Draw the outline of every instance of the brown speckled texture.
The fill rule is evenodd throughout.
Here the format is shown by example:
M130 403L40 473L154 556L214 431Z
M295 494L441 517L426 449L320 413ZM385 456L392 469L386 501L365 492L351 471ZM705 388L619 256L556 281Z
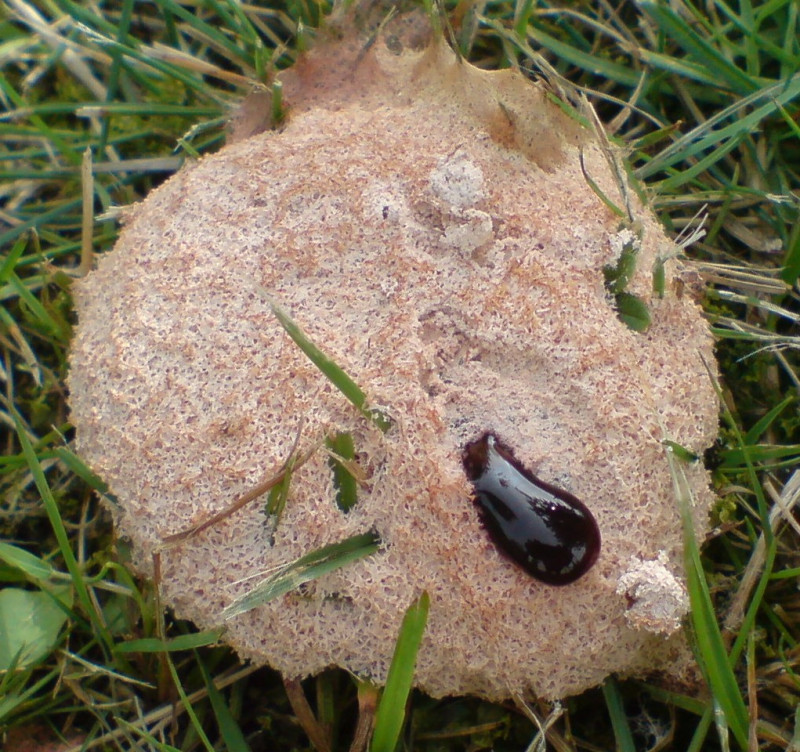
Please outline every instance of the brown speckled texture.
M647 631L647 615L626 619L629 601L618 582L637 563L658 560L670 591L681 592L681 526L662 438L701 452L715 438L718 406L701 358L713 363L711 337L695 303L673 293L674 261L667 262L667 293L661 300L651 294L652 264L675 251L649 212L636 205L644 243L631 289L648 302L654 323L644 335L620 323L604 285L602 267L615 261L628 232L589 188L578 164L581 147L587 170L609 196L621 201L600 147L536 89L513 72L484 73L460 63L445 49L395 55L380 39L357 65L358 45L319 49L285 79L290 116L284 129L239 141L178 174L132 211L117 246L75 290L79 322L71 359L71 404L81 455L108 481L121 506L115 514L120 533L130 538L143 571L162 538L208 518L277 470L292 447L302 417L302 447L331 431L350 431L367 479L350 514L337 509L329 461L321 451L295 472L285 513L271 544L262 498L189 542L162 554L163 596L181 615L206 628L220 623L220 610L268 570L327 543L374 528L384 541L379 553L229 622L226 638L243 656L299 677L336 664L383 682L403 612L424 588L431 596L430 619L418 662L417 683L433 695L473 693L498 700L519 693L557 699L596 684L611 672L634 676L656 668L677 675L687 668L683 636ZM495 431L540 478L569 490L590 506L602 531L603 549L595 567L575 584L557 589L532 579L497 553L480 525L460 459L463 444L486 431ZM260 292L267 291L396 423L386 436L367 423L285 335ZM711 497L704 469L690 467L698 532L702 534Z

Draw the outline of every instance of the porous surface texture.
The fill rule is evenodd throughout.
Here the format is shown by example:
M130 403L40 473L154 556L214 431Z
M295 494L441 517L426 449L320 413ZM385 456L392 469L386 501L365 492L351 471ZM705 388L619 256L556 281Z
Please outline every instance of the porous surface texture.
M516 72L485 73L458 61L443 46L413 51L381 38L369 48L344 40L309 54L284 80L289 116L283 128L241 140L183 170L131 211L117 246L74 291L79 321L71 357L71 406L81 454L111 486L119 532L131 540L137 564L145 573L164 538L206 520L275 472L290 455L299 431L301 451L335 431L352 434L362 477L355 508L339 510L329 457L320 449L292 474L285 511L277 523L267 518L263 497L180 545L161 551L161 585L165 601L203 628L222 625L221 610L279 565L354 534L376 530L380 551L227 622L226 638L244 657L301 677L335 665L384 682L404 610L425 590L431 598L415 681L431 695L472 693L496 700L519 694L558 699L597 684L611 672L638 676L656 669L679 676L688 666L682 633L665 638L663 620L626 616L636 599L618 585L631 568L647 575L643 562L659 561L657 577L683 581L681 520L662 439L702 453L717 433L717 404L703 360L713 363L711 337L694 301L677 293L675 250L649 212L632 199L635 221L629 230L589 186L580 166L618 206L626 204L597 140ZM579 497L593 512L602 533L602 551L596 565L576 583L558 588L534 580L499 553L480 524L460 458L463 446L487 430L497 434L533 473ZM271 311L265 292L393 419L386 434L364 419L289 338ZM640 235L637 270L626 289L648 305L653 324L640 334L620 322L602 273ZM686 465L697 533L702 536L711 495L704 469ZM656 259L666 260L664 297L651 292Z

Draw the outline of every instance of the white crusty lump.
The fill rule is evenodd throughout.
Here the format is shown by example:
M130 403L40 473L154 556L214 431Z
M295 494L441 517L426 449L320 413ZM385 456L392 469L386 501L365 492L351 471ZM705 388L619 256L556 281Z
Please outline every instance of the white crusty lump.
M161 556L163 599L203 629L221 624L221 611L268 571L322 546L374 528L382 540L380 551L228 622L226 638L246 659L269 664L290 676L306 676L334 664L383 682L404 611L424 589L431 595L430 616L416 671L416 684L434 696L469 692L496 700L519 694L557 699L595 685L611 672L638 676L657 669L679 677L688 667L682 633L666 637L684 614L681 522L662 439L701 453L717 434L717 401L703 362L713 362L711 337L694 301L676 293L675 249L650 212L634 202L636 237L642 237L636 271L625 289L646 302L653 323L641 334L620 322L603 276L634 236L588 185L579 162L608 198L625 205L605 157L594 137L515 71L485 73L459 61L444 46L402 51L381 39L369 48L345 39L332 48L322 43L283 78L289 116L283 128L242 139L184 169L130 212L116 249L74 290L79 323L72 351L69 387L79 450L120 500L115 519L144 572L165 537L202 522L273 474L289 456L302 421L301 450L336 432L350 432L365 479L349 514L338 509L329 458L320 450L293 473L285 512L273 532L261 498ZM533 579L497 551L479 521L460 459L464 445L488 430L496 433L539 478L572 492L592 510L602 533L602 551L595 566L575 584L555 588ZM363 418L285 334L261 293L265 290L395 423L385 435ZM703 534L712 495L700 464L686 468L698 536ZM648 562L659 563L654 575L676 598L666 622L647 593ZM667 263L664 296L652 292L653 271L658 259Z
M629 598L629 606L625 614L628 622L632 627L656 633L672 634L680 628L682 619L689 610L689 598L685 587L669 569L669 561L664 552L659 552L657 558L651 561L640 561L633 556L628 570L620 577L616 592Z

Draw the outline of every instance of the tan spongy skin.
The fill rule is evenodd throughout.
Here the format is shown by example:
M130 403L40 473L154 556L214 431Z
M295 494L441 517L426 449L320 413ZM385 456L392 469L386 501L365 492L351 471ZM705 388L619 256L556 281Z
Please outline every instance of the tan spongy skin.
M71 357L71 406L81 454L108 483L119 504L114 517L144 573L165 537L202 522L276 472L298 441L301 452L333 432L351 432L363 476L356 506L347 514L337 507L329 457L321 449L293 473L285 511L274 531L261 498L181 545L160 552L163 599L203 629L223 624L221 610L280 564L357 533L376 530L382 542L379 552L227 622L226 640L243 656L297 678L336 665L383 683L404 611L425 589L432 603L416 671L416 684L432 695L472 693L496 700L518 694L554 699L594 686L610 673L641 675L655 669L677 675L686 669L685 639L674 628L684 613L681 522L663 438L700 453L717 434L717 403L704 362L713 363L711 336L695 302L676 293L676 262L667 260L664 297L652 293L653 264L676 253L647 209L633 203L643 241L630 289L648 304L653 324L641 334L621 323L604 283L603 267L614 262L631 234L588 185L579 163L612 201L625 204L596 139L516 72L485 73L460 62L443 46L403 53L379 40L366 51L357 44L321 45L284 79L289 116L283 128L241 140L181 171L131 212L117 246L74 291L79 321ZM602 533L602 550L596 565L576 583L554 588L530 577L499 552L480 523L460 460L464 444L492 430L543 480L571 491L593 511ZM386 434L364 419L287 336L270 309L265 292L395 421ZM673 613L629 613L634 597L617 589L623 575L652 595L648 571L663 579ZM700 464L686 467L698 535L704 533L711 492Z

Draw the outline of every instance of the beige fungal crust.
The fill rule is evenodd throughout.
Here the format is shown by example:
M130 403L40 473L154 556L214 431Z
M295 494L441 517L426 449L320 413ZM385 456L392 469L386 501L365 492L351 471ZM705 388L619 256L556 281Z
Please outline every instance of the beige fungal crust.
M653 324L642 334L620 322L604 283L603 267L615 263L631 233L587 185L579 161L608 198L624 205L606 158L594 138L516 72L485 73L456 60L448 49L403 50L380 39L365 52L362 44L321 45L284 78L289 116L282 130L242 139L180 172L131 212L116 248L75 291L79 323L71 358L71 403L80 451L120 500L114 516L144 572L164 537L200 523L274 473L291 452L301 421L303 450L331 432L351 432L364 478L355 507L347 515L337 507L329 458L320 450L293 474L285 513L273 531L261 498L183 544L161 552L163 599L203 628L221 624L220 611L276 566L354 534L375 529L382 540L380 552L228 622L226 639L245 657L300 677L336 664L380 682L385 678L403 612L424 589L431 597L430 615L418 662L417 684L432 695L473 693L496 700L520 693L556 699L595 685L611 672L637 676L657 668L678 676L688 666L681 632L665 637L685 609L685 600L665 620L628 610L636 604L620 580L645 591L642 562L659 562L657 576L678 594L683 577L681 525L662 438L701 453L715 438L718 405L702 360L713 362L711 337L694 301L674 293L675 261L667 260L664 298L652 294L653 264L676 253L648 210L633 204L641 245L636 272L627 288L647 303ZM480 523L460 460L463 445L492 430L543 480L567 489L592 508L604 541L598 563L578 582L558 589L533 579L497 552ZM260 291L266 290L395 422L385 435L363 418L285 334ZM703 535L710 496L707 473L698 465L687 468L698 534Z

